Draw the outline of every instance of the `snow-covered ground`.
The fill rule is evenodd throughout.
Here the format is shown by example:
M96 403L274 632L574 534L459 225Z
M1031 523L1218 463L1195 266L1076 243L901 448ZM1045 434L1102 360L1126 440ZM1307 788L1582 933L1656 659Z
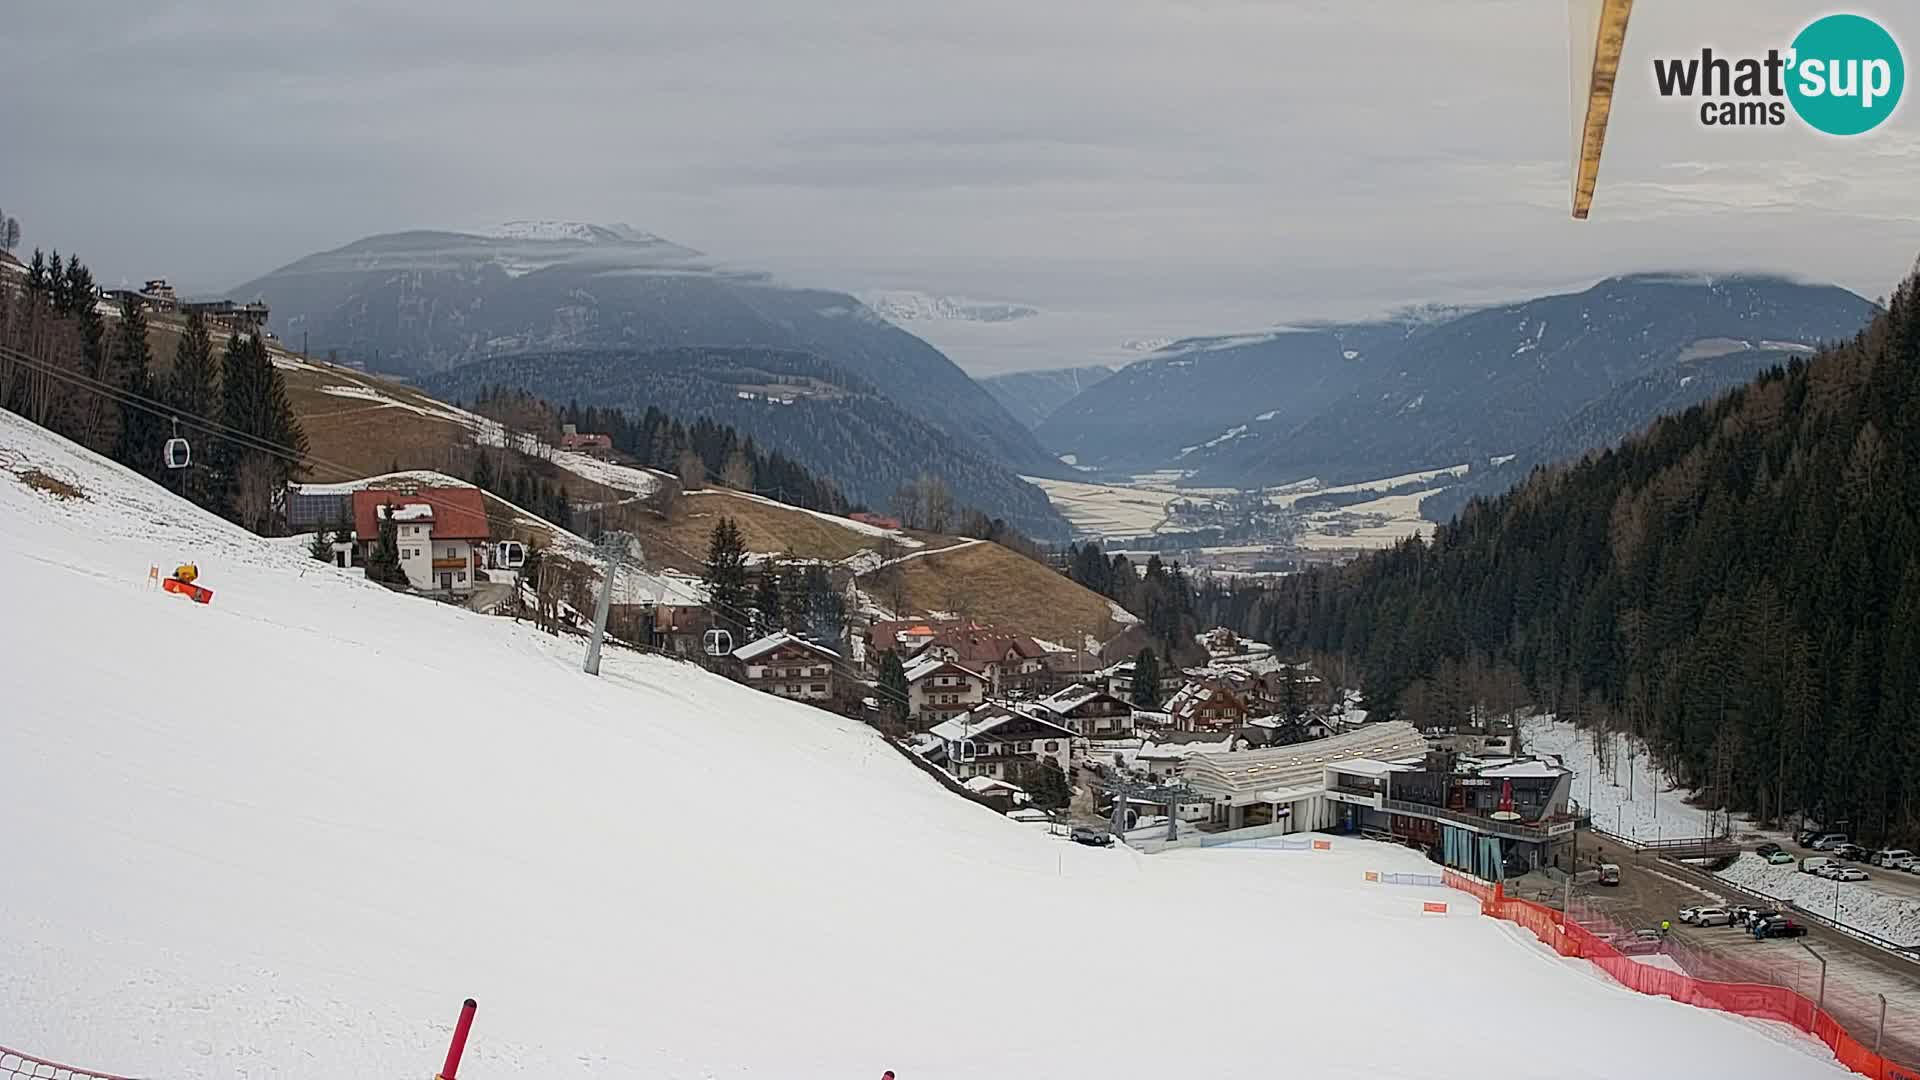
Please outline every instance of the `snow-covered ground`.
M1753 853L1744 853L1730 866L1716 876L1747 890L1796 905L1809 912L1905 947L1920 943L1920 901L1876 890L1867 883L1841 883L1800 872L1796 864L1772 865ZM1867 868L1868 873L1898 873Z
M579 641L396 595L216 520L111 464L0 413L0 540L17 564L0 629L0 868L0 1043L84 1066L154 1078L428 1076L439 1063L461 997L482 1003L463 1077L844 1078L894 1069L902 1078L1348 1075L1476 1080L1487 1074L1487 1030L1456 1003L1498 1000L1501 1030L1560 1031L1567 1019L1633 1037L1555 1060L1562 1077L1814 1078L1847 1076L1815 1045L1597 980L1462 903L1445 917L1422 915L1415 894L1364 886L1363 870L1430 870L1415 852L1339 838L1331 852L1199 849L1156 856L1080 847L958 799L902 760L863 725L746 690L686 665L614 650L597 680L579 673ZM1116 1027L1112 987L1159 983L1132 952L1087 944L1137 938L1144 920L1179 911L1209 913L1178 936L1173 963L1205 1023ZM216 598L206 607L149 588L146 568L192 559ZM66 500L20 482L30 469L80 489ZM1412 957L1447 981L1391 978Z
M1645 750L1637 741L1623 734L1611 734L1607 768L1602 768L1594 741L1596 734L1546 714L1521 721L1523 747L1529 752L1556 755L1575 773L1570 796L1591 810L1595 826L1630 839L1649 842L1706 835L1720 832L1720 817L1685 801L1693 792L1677 789L1651 766Z

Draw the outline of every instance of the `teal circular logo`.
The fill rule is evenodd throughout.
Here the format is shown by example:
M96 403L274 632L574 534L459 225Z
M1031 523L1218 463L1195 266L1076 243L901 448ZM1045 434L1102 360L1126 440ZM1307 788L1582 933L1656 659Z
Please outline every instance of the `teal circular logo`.
M1898 45L1885 29L1873 20L1854 14L1837 14L1820 18L1803 29L1792 42L1792 68L1787 90L1793 109L1807 124L1829 135L1852 136L1874 129L1893 113L1904 87L1904 65Z

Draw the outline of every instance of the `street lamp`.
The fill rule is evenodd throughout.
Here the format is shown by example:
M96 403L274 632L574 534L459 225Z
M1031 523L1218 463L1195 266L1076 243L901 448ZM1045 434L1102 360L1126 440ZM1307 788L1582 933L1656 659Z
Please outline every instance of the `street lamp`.
M1818 994L1817 1011L1824 1012L1824 992L1826 984L1827 968L1827 963L1823 956L1817 952L1806 942L1802 941L1801 946L1820 963L1821 975Z

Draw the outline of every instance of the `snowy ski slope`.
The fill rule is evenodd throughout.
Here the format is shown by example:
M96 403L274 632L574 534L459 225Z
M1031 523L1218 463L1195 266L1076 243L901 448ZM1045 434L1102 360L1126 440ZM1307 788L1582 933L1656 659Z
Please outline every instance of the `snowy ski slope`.
M1631 994L1441 892L1361 885L1362 870L1426 869L1411 852L1341 839L1331 854L1209 849L1156 856L1076 847L953 798L855 724L758 695L670 661L615 653L598 681L578 673L578 644L383 590L232 528L95 456L0 413L0 543L10 555L0 660L0 1044L102 1070L155 1078L431 1077L461 997L482 1002L463 1077L867 1078L1202 1076L1479 1080L1506 1067L1560 1077L1814 1078L1843 1076L1818 1045L1770 1027ZM192 557L217 596L204 608L147 588L145 571ZM81 488L84 498L62 500L19 482L30 468ZM1420 900L1453 900L1452 916L1421 916Z

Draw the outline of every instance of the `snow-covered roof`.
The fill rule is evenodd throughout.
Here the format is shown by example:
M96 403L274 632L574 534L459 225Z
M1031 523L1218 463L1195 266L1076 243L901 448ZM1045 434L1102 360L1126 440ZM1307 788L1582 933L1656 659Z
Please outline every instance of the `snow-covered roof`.
M1327 766L1345 774L1378 778L1392 773L1410 771L1417 767L1411 765L1365 758L1354 758L1333 763Z
M975 708L968 713L946 720L930 729L930 734L943 740L954 741L984 736L1010 723L1022 721L1048 728L1060 738L1072 738L1072 732L1037 716L990 703Z
M943 669L949 668L985 682L985 676L959 664L923 654L903 666L908 683L918 682L925 677Z
M1025 789L1013 783L984 776L975 776L962 782L962 786L978 794L985 794L998 791L1005 791L1020 795L1025 795Z
M1484 769L1478 774L1483 777L1513 779L1522 778L1552 778L1567 774L1568 770L1540 760L1530 760Z
M835 650L798 637L790 633L783 631L762 638L736 649L732 654L734 658L743 662L751 662L786 645L796 645L833 659L838 659L839 655Z
M1226 754L1204 754L1192 756L1185 768L1188 783L1211 794L1238 799L1250 798L1263 789L1286 789L1323 784L1325 767L1343 768L1356 759L1385 760L1426 751L1426 739L1410 724L1393 720L1321 740L1281 747Z
M424 503L410 503L389 509L384 507L380 508L381 515L396 522L431 520L433 515L432 507Z
M1177 744L1157 745L1150 743L1144 744L1134 757L1154 761L1178 761L1197 754L1224 754L1232 752L1233 739L1225 739L1218 741L1200 741Z
M1056 712L1067 712L1099 697L1109 696L1103 689L1082 685L1074 685L1058 691L1038 703Z

